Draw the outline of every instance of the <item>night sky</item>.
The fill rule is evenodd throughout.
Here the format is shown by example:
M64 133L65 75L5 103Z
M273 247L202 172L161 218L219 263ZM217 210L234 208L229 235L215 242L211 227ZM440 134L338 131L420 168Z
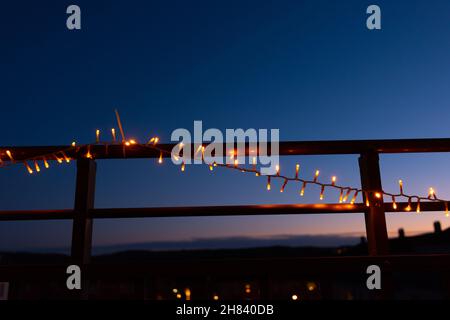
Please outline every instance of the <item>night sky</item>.
M157 134L163 142L170 142L171 132L178 127L193 130L193 120L202 120L204 128L279 128L281 140L377 139L450 137L448 122L450 115L450 63L450 1L440 1L237 1L9 1L1 5L0 16L0 103L1 107L0 146L55 145L92 142L97 128L105 132L116 126L113 110L119 108L127 135L142 141ZM266 191L264 179L223 169L211 173L206 166L188 166L185 173L167 160L162 166L152 160L98 160L96 207L127 207L317 202L319 191L310 189L303 199L298 196L299 186L289 185L284 193ZM130 243L180 241L209 238L225 239L239 237L274 237L273 244L280 236L335 234L364 235L363 214L349 215L329 215L254 217L127 219L95 221L93 242L96 247ZM74 198L75 162L31 176L20 166L0 169L0 209L59 209L72 207ZM397 180L403 179L407 193L425 194L431 185L441 198L450 198L450 154L381 155L383 189L397 192ZM70 243L71 222L0 222L0 250L32 250L67 247ZM281 160L281 170L293 173L296 161L301 163L303 177L311 177L318 167L324 180L336 174L341 185L360 186L357 156L307 156ZM393 236L403 226L408 234L431 230L433 221L440 220L446 228L450 223L441 213L386 214L389 231ZM366 7L375 2L382 9L382 30L370 31L366 28ZM82 30L70 32L66 27L66 7L71 4L80 5L82 13ZM326 201L337 202L336 194L327 194Z

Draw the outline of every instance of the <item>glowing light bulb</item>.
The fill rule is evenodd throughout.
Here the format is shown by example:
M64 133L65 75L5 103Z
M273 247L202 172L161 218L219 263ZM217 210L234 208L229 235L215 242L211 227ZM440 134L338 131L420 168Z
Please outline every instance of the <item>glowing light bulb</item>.
M359 192L360 191L356 191L353 196L350 202L350 204L354 205L353 204L355 203L357 196Z
M421 212L420 203L420 199L417 200L416 212L419 213Z
M56 161L60 164L64 161L55 154L54 157Z
M43 159L45 168L47 168L48 170L49 166L49 165L46 159L44 157Z
M342 203L343 201L343 190L344 189L340 188L339 203Z
M29 174L33 174L33 170L32 169L25 160L24 163L24 164Z
M403 195L403 182L404 181L400 180L397 182L399 183L400 193L401 194Z
M158 163L161 164L163 163L163 155L161 151L160 153L160 157L159 155Z
M408 204L406 208L405 207L405 211L409 212L409 210L410 212L412 208L411 207L411 199L409 196L408 200Z
M115 128L113 128L111 129L111 133L113 141L114 142L116 142L116 135Z
M333 185L334 187L337 179L336 176L333 176L331 180L332 187Z
M325 187L326 186L322 185L320 194L319 199L322 200L324 199L324 195Z
M6 150L6 153L8 157L9 157L12 162L14 162L15 161L10 150Z
M96 143L99 143L100 141L100 131L98 128L96 131Z
M70 157L69 159L66 154L63 152L60 153L62 154L64 159L66 162L67 163L71 162L70 161Z
M278 165L276 165L276 173L279 177L280 173L280 166Z
M295 301L298 300L298 296L295 294L294 293L291 297L291 299Z
M76 142L74 140L71 144L72 147L75 147L76 146Z
M448 203L446 201L445 203L445 216L448 217L449 217Z
M393 209L396 210L397 208L396 199L395 201L395 196L392 196Z
M280 190L281 193L285 191L284 190L288 182L288 181L289 180L285 179L283 184Z
M380 199L381 197L381 193L377 192L376 191L375 196L376 198Z
M295 175L295 179L298 179L300 166L299 164L296 164Z
M87 148L87 152L85 157L88 159L92 159L93 158L90 152L90 145L88 145Z
M181 171L184 172L185 170L185 162L184 161L182 162Z
M217 301L218 299L219 301L219 296L217 295L213 295L213 300Z
M367 192L363 193L365 194L365 203L367 207L371 207L370 206L369 196Z
M234 162L234 167L237 168L238 166L238 159L235 159Z
M267 186L267 190L270 191L271 189L271 178L272 177L268 176Z
M40 172L40 168L38 163L35 159L34 163L36 171L36 172Z
M314 176L314 182L317 182L318 177L320 173L319 169L318 171L317 169Z
M304 181L302 185L302 187L300 191L300 196L304 196L306 185L306 181Z

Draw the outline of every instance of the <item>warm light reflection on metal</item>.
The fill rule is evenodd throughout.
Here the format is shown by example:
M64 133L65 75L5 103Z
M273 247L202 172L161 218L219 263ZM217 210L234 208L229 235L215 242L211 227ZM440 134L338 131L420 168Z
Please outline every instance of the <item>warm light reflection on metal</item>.
M189 301L191 300L191 290L188 288L187 287L184 291L186 300Z

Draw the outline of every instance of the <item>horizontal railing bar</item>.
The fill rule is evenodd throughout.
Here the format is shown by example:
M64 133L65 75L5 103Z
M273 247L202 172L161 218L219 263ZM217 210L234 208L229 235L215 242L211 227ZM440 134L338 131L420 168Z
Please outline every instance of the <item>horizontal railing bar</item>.
M414 153L437 152L450 152L450 138L441 138L439 139L408 139L386 140L348 140L326 141L304 141L280 142L279 149L279 155L315 155L338 154L360 154L368 151L372 151L380 153ZM125 153L122 145L111 145L107 148L103 145L93 145L90 151L96 159L144 158L153 158L161 156L159 151L148 148L141 145L132 145L125 148ZM51 154L64 149L70 149L70 146L49 146L19 147L6 147L0 147L0 155L3 160L8 160L4 150L10 150L14 156L15 160L22 160L40 156L46 154ZM82 157L86 152L82 149L78 151L74 149L66 152L68 156L74 159ZM159 148L169 151L177 144L158 144ZM247 155L250 153L247 147ZM169 154L163 154L165 158Z
M163 217L191 217L224 216L265 215L287 215L310 214L331 214L354 213L363 213L366 205L359 203L354 205L348 204L284 204L262 205L215 206L179 207L128 208L107 208L91 209L89 213L91 217L97 219L128 218ZM75 210L22 210L20 211L0 211L0 221L39 220L49 220L70 219L74 218ZM445 209L443 203L435 202L421 202L421 211L425 212L436 211L442 211ZM409 205L406 201L397 203L398 210L394 210L392 203L384 203L386 212L405 212L404 209ZM415 204L412 204L412 209L415 213Z
M9 221L30 220L57 220L72 219L74 215L74 210L67 209L69 210L62 209L64 210L12 210L0 211L0 221Z
M164 276L171 277L175 275L179 278L184 276L189 277L200 277L211 276L221 278L239 277L243 276L252 277L275 275L280 278L288 276L300 277L310 275L319 275L323 277L348 273L365 274L367 266L374 264L380 266L386 272L392 271L407 272L427 271L431 272L446 272L450 266L450 254L427 254L425 255L358 256L326 257L247 258L225 258L215 259L211 258L158 260L147 263L133 264L94 264L86 266L85 277L93 280L98 279L107 279L111 277L115 279L125 278L130 279L145 276L153 276L157 277ZM0 281L6 281L30 279L65 279L67 265L8 265L0 267Z

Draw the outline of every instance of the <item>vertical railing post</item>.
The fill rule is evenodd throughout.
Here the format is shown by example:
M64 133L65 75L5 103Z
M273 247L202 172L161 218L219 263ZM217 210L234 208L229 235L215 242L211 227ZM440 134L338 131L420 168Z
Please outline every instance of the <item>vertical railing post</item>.
M89 263L91 255L92 233L92 219L89 215L89 210L94 207L96 168L95 160L84 158L77 160L76 190L75 193L75 206L74 204L75 213L73 224L71 252L72 263L78 265L84 271L87 264ZM84 294L82 296L86 297L88 283L85 281L85 277L83 277L82 290Z
M369 255L384 255L388 254L388 239L385 215L383 201L383 197L377 198L374 193L363 194L364 204L367 196L368 198L370 206L366 208L365 213L366 232L367 236ZM359 162L362 189L382 191L381 178L378 153L374 152L367 152L360 155Z

